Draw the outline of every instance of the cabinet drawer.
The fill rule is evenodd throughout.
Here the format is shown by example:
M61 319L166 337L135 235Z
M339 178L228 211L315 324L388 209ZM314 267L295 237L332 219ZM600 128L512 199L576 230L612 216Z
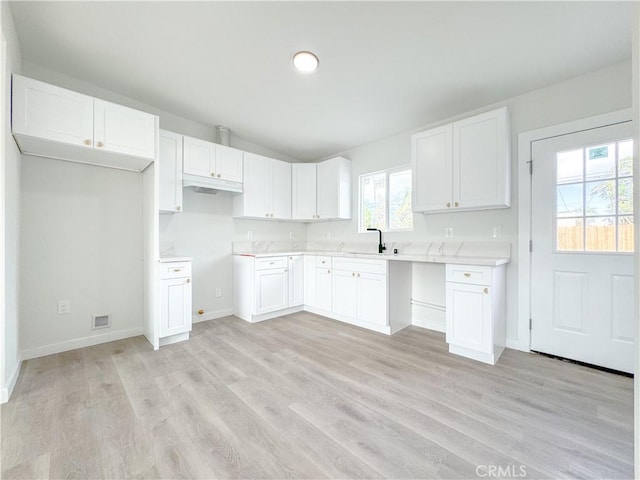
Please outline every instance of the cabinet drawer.
M260 270L280 268L286 268L288 265L288 257L284 256L280 257L272 257L256 258L255 267L255 271Z
M337 270L343 270L361 273L365 273L386 274L387 270L386 260L368 259L357 259L351 258L333 257L333 268Z
M453 282L477 285L483 285L490 286L492 279L492 268L488 266L478 266L464 265L446 264L446 282Z
M160 271L160 275L162 279L180 278L189 277L192 275L191 262L172 262L170 263L161 263Z
M328 256L317 256L316 259L316 266L319 268L331 268L332 262L332 257Z

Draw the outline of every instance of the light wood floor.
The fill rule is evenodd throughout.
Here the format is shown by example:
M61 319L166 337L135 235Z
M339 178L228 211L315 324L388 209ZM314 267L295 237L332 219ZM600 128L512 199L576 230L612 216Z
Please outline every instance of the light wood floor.
M509 349L494 367L448 354L443 335L413 326L389 338L304 312L252 325L233 317L194 325L191 340L153 351L143 336L25 362L11 402L2 407L2 478L476 478L493 464L518 475L524 465L528 478L631 478L633 474L632 379Z

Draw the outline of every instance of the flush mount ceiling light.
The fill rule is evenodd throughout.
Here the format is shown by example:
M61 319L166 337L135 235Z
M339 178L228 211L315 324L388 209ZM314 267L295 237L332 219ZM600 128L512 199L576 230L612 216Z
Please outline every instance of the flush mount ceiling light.
M318 66L319 61L316 55L311 52L307 51L300 51L295 53L293 57L293 63L296 68L300 71L306 73L310 73L316 70Z

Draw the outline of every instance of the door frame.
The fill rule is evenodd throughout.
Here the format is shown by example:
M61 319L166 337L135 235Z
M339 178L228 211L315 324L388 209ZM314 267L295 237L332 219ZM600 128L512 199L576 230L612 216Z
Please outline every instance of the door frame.
M621 110L521 133L518 136L518 241L518 297L517 304L518 312L517 316L518 326L517 331L518 335L516 340L507 340L507 347L530 352L531 338L530 322L531 314L531 270L532 258L530 250L531 232L531 209L532 177L529 170L532 157L532 142L625 122L633 121L633 115L632 108ZM639 254L635 251L634 258ZM637 210L636 204L633 211Z

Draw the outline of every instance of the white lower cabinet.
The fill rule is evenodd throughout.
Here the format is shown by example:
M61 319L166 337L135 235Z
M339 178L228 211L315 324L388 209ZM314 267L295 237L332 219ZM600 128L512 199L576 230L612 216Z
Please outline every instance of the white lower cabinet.
M346 258L333 258L332 313L346 320L350 319L360 324L375 324L381 326L387 326L388 324L387 260L365 260Z
M234 315L252 323L301 310L304 299L304 261L302 255L259 257L244 255L234 255L233 260L234 284L233 292L234 298Z
M167 262L161 263L160 274L160 320L159 337L161 346L179 341L188 339L192 326L192 299L191 262Z
M288 268L276 268L274 269L260 270L255 272L255 290L256 294L255 301L255 314L259 315L288 308L288 296L289 291L288 272Z
M313 255L304 255L303 265L304 271L304 293L303 304L313 307L317 307L317 283L316 279L317 273L317 269L316 265L317 261L317 256Z
M494 267L463 265L446 265L446 338L450 352L494 365L504 349L506 337L505 312L505 266Z

